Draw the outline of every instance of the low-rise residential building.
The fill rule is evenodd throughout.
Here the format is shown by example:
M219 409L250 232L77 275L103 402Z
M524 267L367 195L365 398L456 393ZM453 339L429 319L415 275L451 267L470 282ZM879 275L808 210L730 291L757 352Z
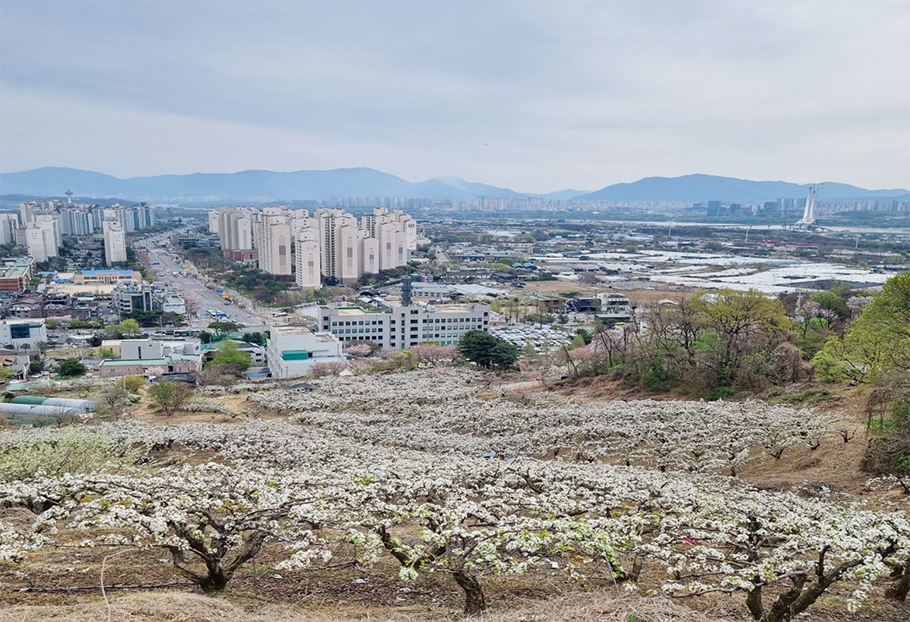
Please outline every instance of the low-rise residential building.
M198 339L176 340L125 339L120 341L120 358L126 359L167 358L176 358L189 360L201 363L201 343Z
M166 341L146 339L126 339L122 340L102 342L102 346L113 349L118 358L103 361L99 367L102 376L139 375L158 375L176 373L182 374L199 372L202 367L202 351L200 341L195 339Z
M158 359L113 359L103 361L99 366L99 373L103 376L112 376L135 375L157 376L167 374L190 374L198 372L198 365L191 361L181 360L175 360L168 358Z
M357 306L333 307L320 307L319 323L322 330L333 334L344 344L359 341L369 341L386 348L405 349L423 342L437 342L443 345L456 344L465 332L472 330L489 331L490 306L479 302L469 304L390 306L374 309L367 309Z
M304 326L277 326L270 329L266 348L269 367L274 378L293 378L307 375L314 364L324 362L343 362L342 343L329 333L317 333Z

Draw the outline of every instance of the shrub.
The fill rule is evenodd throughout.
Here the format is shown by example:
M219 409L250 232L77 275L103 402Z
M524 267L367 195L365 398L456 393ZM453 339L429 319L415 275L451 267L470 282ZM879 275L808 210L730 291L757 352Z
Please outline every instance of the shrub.
M739 392L737 388L728 386L722 386L711 390L706 394L705 399L708 401L717 401L717 400L732 396Z
M335 362L322 362L313 364L310 368L310 375L316 378L337 375L347 367L346 363L341 361Z

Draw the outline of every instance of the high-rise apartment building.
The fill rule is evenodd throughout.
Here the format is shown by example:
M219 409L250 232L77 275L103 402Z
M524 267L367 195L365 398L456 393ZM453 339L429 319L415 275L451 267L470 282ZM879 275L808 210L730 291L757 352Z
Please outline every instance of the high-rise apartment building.
M259 268L266 273L277 275L291 275L293 266L292 257L292 230L288 217L282 208L274 207L266 207L259 216L259 222L257 226L257 247L259 251Z
M104 221L103 226L105 257L106 265L110 266L116 263L122 263L127 261L126 246L126 233L118 221Z
M317 231L310 229L297 234L295 246L295 259L296 281L301 287L317 289L321 287L322 271L322 256Z
M251 211L244 208L222 207L218 209L218 233L222 251L226 253L230 251L240 251L253 249L253 220Z
M386 208L375 208L372 214L364 216L359 226L356 218L341 208L320 208L311 216L307 210L296 210L293 214L293 223L296 246L297 283L302 287L319 287L314 271L319 270L322 278L349 285L353 284L365 274L373 274L405 265L410 257L410 251L416 249L416 224L410 216L399 210L390 213Z
M42 222L30 222L20 229L23 238L22 243L26 246L28 254L35 259L36 262L43 262L58 255L58 248L55 221L46 221Z
M90 211L75 209L63 209L60 214L60 224L61 234L65 236L74 236L79 237L92 235L95 229L93 216Z
M17 236L16 232L19 227L19 215L12 213L4 213L0 215L0 244L17 243Z

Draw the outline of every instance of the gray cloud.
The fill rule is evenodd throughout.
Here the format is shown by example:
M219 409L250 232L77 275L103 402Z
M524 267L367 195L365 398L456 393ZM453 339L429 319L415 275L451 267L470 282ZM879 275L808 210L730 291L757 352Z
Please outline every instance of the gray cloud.
M904 2L615 2L306 2L4 2L0 10L0 170L11 171L48 165L90 168L121 176L267 168L278 170L368 165L412 180L451 175L527 191L598 187L651 175L675 175L698 172L801 182L830 179L872 187L910 187L910 5Z

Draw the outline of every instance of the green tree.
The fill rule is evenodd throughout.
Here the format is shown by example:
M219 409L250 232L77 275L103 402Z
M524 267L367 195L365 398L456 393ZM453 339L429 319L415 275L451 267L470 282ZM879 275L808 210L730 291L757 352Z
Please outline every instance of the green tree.
M152 401L165 415L169 417L182 408L194 394L193 390L187 385L183 383L166 381L157 383L149 390L149 395Z
M819 291L810 295L810 300L818 304L823 309L834 313L840 320L844 320L850 317L851 312L844 299L839 295L832 291Z
M251 355L239 349L238 344L231 340L226 339L220 342L217 352L212 360L210 364L217 366L227 365L236 366L241 373L250 367L251 361Z
M848 329L842 338L832 337L826 343L824 348L813 359L818 379L828 381L851 380L864 383L875 382L878 377L894 370L910 370L910 270L891 278L883 286L882 292L867 305L860 316Z
M126 337L131 338L139 337L142 333L140 324L136 319L129 318L124 320L120 326L122 334Z
M264 344L264 340L263 335L259 332L247 332L242 335L242 341L253 344L262 346Z
M701 348L697 349L702 365L712 370L716 386L729 386L735 383L743 361L748 356L763 352L768 353L785 338L792 325L780 300L769 298L759 291L750 289L746 291L726 290L700 294L691 300L690 306L697 325L701 329L700 338Z
M76 377L84 375L87 370L85 366L79 358L68 358L58 362L58 372L60 376L67 377Z
M216 334L225 334L234 332L242 328L242 325L231 321L217 321L209 324L208 327L216 332Z
M211 343L212 339L212 333L206 331L202 331L198 335L201 343L206 344Z
M458 344L459 353L466 359L484 367L506 369L511 367L518 360L519 352L515 346L506 341L479 330L470 330L463 335Z
M114 353L113 349L109 348L100 348L98 351L99 356L103 358L114 358Z

